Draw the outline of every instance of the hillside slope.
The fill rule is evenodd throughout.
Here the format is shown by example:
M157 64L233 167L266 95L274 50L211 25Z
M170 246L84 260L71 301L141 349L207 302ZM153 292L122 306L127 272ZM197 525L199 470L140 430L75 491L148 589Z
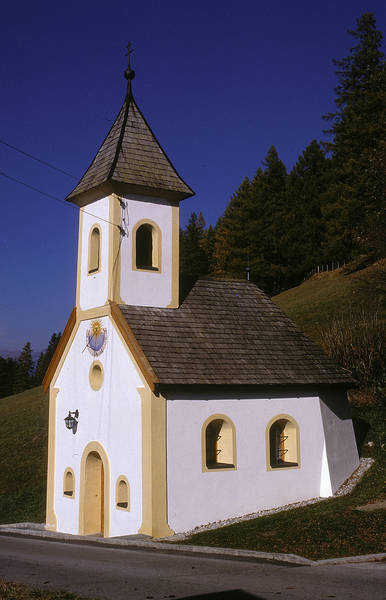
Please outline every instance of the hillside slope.
M319 273L304 281L301 285L290 289L272 298L272 299L304 332L318 343L321 343L321 331L329 325L334 317L348 316L356 313L362 308L371 312L377 311L380 319L385 320L386 316L385 298L386 294L386 258L362 269L355 265L349 265L334 271Z
M41 522L45 521L45 499L47 460L48 396L40 386L18 394L0 399L0 412L1 434L0 438L1 476L0 503L0 522L4 523L24 521Z

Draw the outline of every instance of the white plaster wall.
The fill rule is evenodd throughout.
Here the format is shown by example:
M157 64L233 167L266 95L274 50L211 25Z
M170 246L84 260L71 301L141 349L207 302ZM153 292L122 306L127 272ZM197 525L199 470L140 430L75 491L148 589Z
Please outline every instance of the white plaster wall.
M106 197L85 207L85 212L83 212L83 224L81 234L80 280L80 307L84 310L94 307L103 305L107 302L108 292L109 236L109 198ZM101 231L101 266L100 271L88 275L88 255L89 235L94 225L98 225Z
M320 408L325 434L325 462L329 472L330 477L331 493L333 494L345 480L349 477L359 464L359 458L355 438L352 421L349 414L347 402L344 397L338 395L320 400Z
M57 397L56 432L55 498L54 502L58 531L77 534L79 525L80 467L83 450L90 441L97 441L103 446L109 459L110 471L110 535L114 536L136 533L141 525L142 517L142 487L141 400L136 389L143 385L109 317L102 317L102 325L107 328L108 339L105 350L97 359L102 363L104 371L104 381L100 391L94 391L89 384L89 370L94 358L86 347L86 331L92 321L85 321L81 323L54 387L60 389ZM131 512L115 509L115 485L118 475L125 475L129 481L131 496ZM75 475L75 499L63 496L63 475L66 467L71 467ZM74 411L79 409L79 424L75 435L65 427L64 420L69 410Z
M128 304L144 306L166 307L171 303L172 297L172 207L164 200L139 196L133 196L124 199L127 203L127 212L129 220L129 236L122 239L121 252L121 299ZM132 250L133 244L132 231L136 224L143 219L150 219L158 225L161 231L161 270L152 272L140 271L133 270L132 257Z
M203 524L319 496L320 490L324 436L318 396L301 398L192 400L184 399L167 400L167 468L168 490L168 523L177 532L185 531ZM237 470L203 471L201 455L201 430L204 422L211 414L226 414L234 423L236 431ZM300 468L266 470L266 427L271 418L280 414L288 414L297 421L300 431Z

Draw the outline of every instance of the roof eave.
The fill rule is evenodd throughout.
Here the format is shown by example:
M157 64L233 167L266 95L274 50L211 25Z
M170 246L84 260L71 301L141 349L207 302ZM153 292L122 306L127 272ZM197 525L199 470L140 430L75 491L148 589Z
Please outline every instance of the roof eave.
M170 383L161 380L158 385L159 392L163 395L181 393L213 393L222 395L226 394L227 397L254 396L260 398L290 396L294 397L315 396L319 396L326 392L334 390L346 393L348 389L357 387L356 383L353 379L351 382L321 383L311 383L307 382L301 383L261 384L231 383L225 384L213 383L215 384L201 383L192 384Z
M179 202L193 196L195 192L189 188L189 192L171 190L155 187L145 186L120 182L112 179L104 182L96 186L76 194L72 192L67 196L65 200L74 204L80 207L84 207L113 193L123 196L131 194L154 197L168 200L174 202Z

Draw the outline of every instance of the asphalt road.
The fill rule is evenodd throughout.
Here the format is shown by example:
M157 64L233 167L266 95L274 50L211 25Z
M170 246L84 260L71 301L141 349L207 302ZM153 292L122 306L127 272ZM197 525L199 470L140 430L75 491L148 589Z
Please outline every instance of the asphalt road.
M386 565L382 563L367 563L321 566L293 566L198 556L181 555L176 552L162 553L153 550L119 549L0 536L0 580L14 581L42 588L64 589L93 598L108 600L125 600L174 598L179 599L195 598L203 600L267 600L273 598L316 600L335 598L339 600L385 600L385 581Z

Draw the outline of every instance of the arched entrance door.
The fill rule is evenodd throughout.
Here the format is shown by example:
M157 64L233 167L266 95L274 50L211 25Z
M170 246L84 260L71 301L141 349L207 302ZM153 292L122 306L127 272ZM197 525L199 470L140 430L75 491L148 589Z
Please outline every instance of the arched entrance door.
M89 534L104 533L104 471L102 459L97 452L93 451L87 455L85 466L84 510L84 534Z
M104 536L109 536L109 507L108 503L109 495L109 466L106 454L102 446L97 442L90 442L84 450L81 463L80 500L79 525L79 531L80 535L100 534Z

